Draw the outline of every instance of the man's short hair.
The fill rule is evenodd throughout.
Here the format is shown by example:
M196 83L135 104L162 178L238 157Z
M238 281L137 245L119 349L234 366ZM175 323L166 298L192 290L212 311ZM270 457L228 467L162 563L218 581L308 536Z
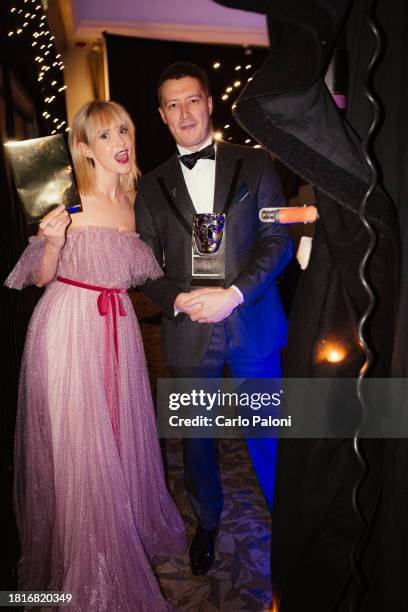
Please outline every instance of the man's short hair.
M177 80L186 77L191 77L197 79L200 83L207 96L211 96L208 76L204 69L198 65L191 62L175 62L166 68L159 77L157 92L160 107L162 104L162 98L161 93L163 84L167 81L173 79Z

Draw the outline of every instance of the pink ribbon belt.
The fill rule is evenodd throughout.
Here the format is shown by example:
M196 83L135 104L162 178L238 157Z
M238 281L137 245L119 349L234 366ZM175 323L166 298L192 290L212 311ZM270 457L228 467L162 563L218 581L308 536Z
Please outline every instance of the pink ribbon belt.
M109 336L109 326L108 315L110 307L112 308L113 328L114 343L116 358L118 358L117 320L116 301L118 306L119 314L122 317L127 316L125 311L119 294L127 293L127 289L107 288L84 283L63 277L59 276L58 275L57 280L63 283L86 289L100 292L97 301L98 309L101 316L105 316L107 336L107 343Z
M117 308L121 317L127 316L120 295L128 292L126 289L108 288L92 285L84 283L63 277L58 276L57 280L63 283L81 288L99 292L97 303L99 314L105 318L106 341L105 362L105 390L114 435L119 452L120 452L119 419L119 391L116 371L116 367L112 362L110 356L110 347L109 312L111 308L112 313L114 345L115 353L115 365L118 361L117 315Z

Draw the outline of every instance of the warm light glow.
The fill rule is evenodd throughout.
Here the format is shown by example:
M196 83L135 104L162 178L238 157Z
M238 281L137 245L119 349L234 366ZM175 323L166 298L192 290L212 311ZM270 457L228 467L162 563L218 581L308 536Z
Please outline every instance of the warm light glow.
M279 612L278 605L278 604L275 598L273 598L271 604L270 608L268 608L268 612Z
M344 355L341 351L334 349L332 349L327 355L327 356L326 360L332 363L336 363L341 361L344 359Z
M245 144L247 144L251 142L251 138L250 140L249 138L245 140Z
M229 96L226 94L225 93L222 97L222 100L225 100L223 101L227 100Z
M241 82L239 81L235 81L234 83L234 87L239 87L241 84Z
M246 71L247 70L251 68L252 66L253 65L249 64L245 66Z
M254 148L261 148L261 145L257 144L252 147Z
M216 69L220 68L221 65L220 62L216 62L213 64L213 68Z
M221 131L217 131L212 135L214 135L214 139L217 140L221 140L223 135Z
M235 68L236 71L240 70L242 67L241 65L237 65Z
M230 126L230 124L226 124L224 127L224 129L228 129Z
M320 347L318 354L318 361L325 361L329 363L338 363L342 361L346 358L347 352L346 348L342 345L340 343L323 340Z
M246 80L249 82L253 80L253 77L250 77Z

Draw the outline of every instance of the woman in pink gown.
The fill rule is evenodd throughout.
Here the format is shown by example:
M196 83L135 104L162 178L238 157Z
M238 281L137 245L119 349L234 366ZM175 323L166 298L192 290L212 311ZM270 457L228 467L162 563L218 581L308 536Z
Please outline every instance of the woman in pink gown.
M91 102L76 115L70 135L70 144L83 204L83 212L71 217L60 206L47 216L5 283L16 290L32 283L48 285L31 318L22 362L15 446L15 508L21 543L18 588L22 590L50 590L74 593L75 603L72 609L85 612L120 611L159 611L171 609L160 590L151 564L169 555L185 551L184 525L165 485L144 352L139 327L126 289L163 274L149 249L139 238L134 229L133 190L136 173L133 123L123 107L111 102Z

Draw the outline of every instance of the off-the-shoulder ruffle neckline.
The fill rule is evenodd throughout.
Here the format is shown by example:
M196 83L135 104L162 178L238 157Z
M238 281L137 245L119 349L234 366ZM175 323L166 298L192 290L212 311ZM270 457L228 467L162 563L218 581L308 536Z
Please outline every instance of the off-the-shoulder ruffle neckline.
M96 225L90 224L86 224L77 227L67 232L67 237L80 233L85 230L109 231L117 232L121 234L128 235L133 235L137 237L141 236L134 230L124 230L116 227L110 226Z

